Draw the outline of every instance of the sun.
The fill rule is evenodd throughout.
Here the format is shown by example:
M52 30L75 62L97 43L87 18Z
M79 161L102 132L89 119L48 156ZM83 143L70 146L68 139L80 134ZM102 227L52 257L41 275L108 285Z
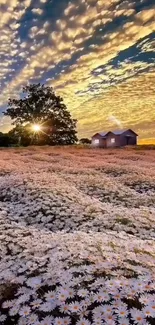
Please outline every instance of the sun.
M37 124L33 124L35 125L32 125L32 128L34 132L38 132L41 131L41 126Z

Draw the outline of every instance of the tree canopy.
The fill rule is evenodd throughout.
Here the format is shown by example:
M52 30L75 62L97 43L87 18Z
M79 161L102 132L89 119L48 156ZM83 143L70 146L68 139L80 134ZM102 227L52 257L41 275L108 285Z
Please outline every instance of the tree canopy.
M81 138L80 141L81 144L91 144L91 140L87 138Z
M15 127L12 132L16 135L20 136L21 138L26 137L31 144L41 144L39 145L48 144L55 145L72 144L77 142L76 129L76 120L72 119L71 115L63 101L61 97L56 95L52 87L39 84L31 84L23 88L23 94L22 98L18 99L9 99L8 107L4 115L10 116L13 122L12 123ZM41 127L40 132L35 133L32 129L32 125L37 124Z
M10 143L10 139L8 135L9 134L5 134L1 132L0 133L0 147L8 147Z

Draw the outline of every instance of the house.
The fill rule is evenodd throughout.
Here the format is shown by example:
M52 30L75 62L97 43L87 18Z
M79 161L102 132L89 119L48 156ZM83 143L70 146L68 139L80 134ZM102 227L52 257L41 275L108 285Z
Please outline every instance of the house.
M124 130L119 130L104 132L96 133L96 134L92 136L92 140L91 143L93 147L105 148L116 147L121 147L129 145L136 145L137 143L137 139L138 135L132 130L130 129L126 129Z

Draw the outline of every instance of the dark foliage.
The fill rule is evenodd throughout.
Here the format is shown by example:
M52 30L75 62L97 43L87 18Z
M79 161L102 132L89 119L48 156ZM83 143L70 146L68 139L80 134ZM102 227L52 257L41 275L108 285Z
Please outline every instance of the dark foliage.
M10 145L16 145L21 146L19 145L26 146L27 146L31 144L31 140L32 134L28 129L25 125L25 127L23 126L17 125L19 126L17 126L10 131L9 131L8 135L10 140Z
M0 132L0 147L8 147L10 144L10 140L8 135L6 134L4 134Z
M36 84L29 85L23 88L23 98L19 99L9 99L8 107L4 115L10 116L15 126L11 134L13 138L20 142L20 144L26 143L26 145L33 144L37 144L42 145L46 144L53 145L62 145L73 144L77 142L76 129L76 120L71 118L71 115L66 106L63 102L63 100L60 96L56 96L52 87L45 86L46 85ZM39 124L41 127L41 131L36 133L33 132L32 127L33 124Z
M81 144L91 144L91 140L87 138L81 138L80 141Z

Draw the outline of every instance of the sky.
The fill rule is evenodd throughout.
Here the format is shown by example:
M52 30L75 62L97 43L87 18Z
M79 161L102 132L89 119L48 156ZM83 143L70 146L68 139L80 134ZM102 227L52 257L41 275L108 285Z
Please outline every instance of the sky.
M79 137L90 137L97 132L112 130L120 128L131 128L137 132L141 142L155 142L155 0L149 0L21 0L0 0L0 126L0 131L5 132L10 129L10 121L8 117L3 117L2 111L6 110L8 98L20 97L22 87L29 83L43 83L53 87L56 93L64 98L64 101L71 113L72 117L78 120L77 126Z

